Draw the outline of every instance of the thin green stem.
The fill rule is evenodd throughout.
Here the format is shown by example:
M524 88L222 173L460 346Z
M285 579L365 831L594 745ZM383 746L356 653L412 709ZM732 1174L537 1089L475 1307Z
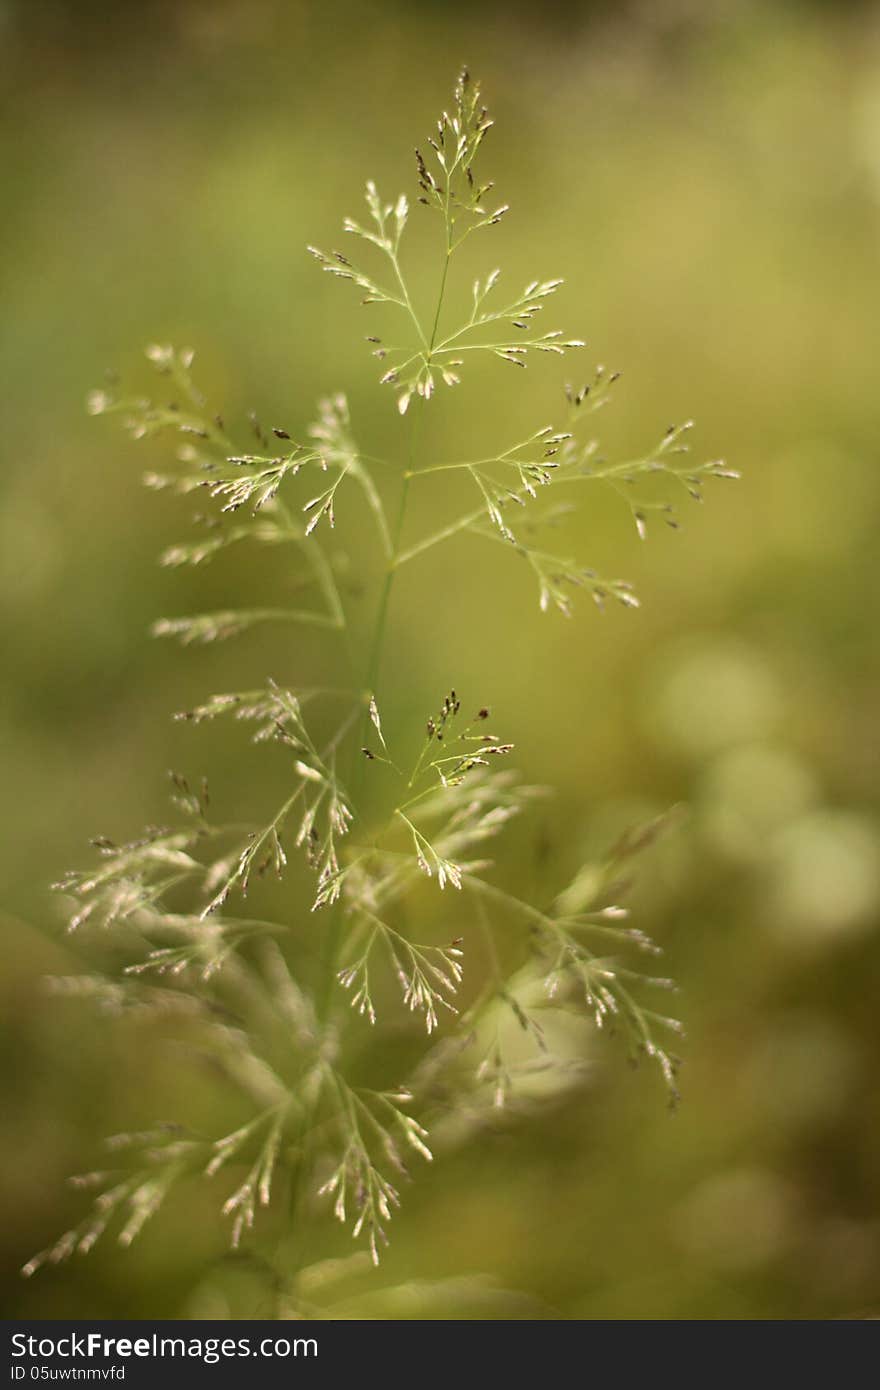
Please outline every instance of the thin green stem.
M401 542L405 521L410 479L414 470L419 415L413 415L410 430L407 465L403 473L397 514L391 535L391 551L387 570L384 578L368 657L365 689L374 695L378 682L386 634L390 601L395 575L401 559ZM327 935L322 995L319 1010L319 1021L326 1022L335 974L334 969L342 928L342 912L337 909ZM446 248L428 352L428 358L435 342L445 295L451 254L451 228L447 191L446 226ZM404 284L395 255L391 257L402 284ZM421 335L421 329L410 305L408 306ZM364 728L369 717L365 712Z
M536 441L531 437L512 446L506 450L495 455L473 460L449 462L431 465L417 470L411 475L418 477L433 473L483 467L488 467L494 464L508 464L514 466L533 464L547 466L546 460L536 459L522 459L515 457L519 450L524 449Z
M403 476L397 515L391 535L392 547L390 561L384 578L368 660L365 688L374 694L378 679L385 638L391 593L399 555L407 504L411 467L414 457L417 416L414 416L410 434L410 467Z
M487 466L500 461L497 457L471 462L454 462L432 465L415 471L409 476L418 477L441 472L455 471L472 468L476 466Z
M444 300L449 267L452 249L447 235L447 248L443 266L437 304L432 329L429 347L429 357L434 350L442 306Z
M485 508L481 507L460 518L441 530L433 534L406 550L398 553L394 566L398 567L421 554L435 545L457 534L485 517Z
M558 925L551 917L523 900L499 888L483 879L465 875L462 882L480 894L494 899L519 912L527 919L549 930L558 931Z
M386 246L386 251L391 262L405 301L404 306L409 313L418 335L424 345L429 348L419 319L414 310L406 283L402 273L397 255L395 251ZM436 321L434 330L436 333Z
M391 537L392 552L384 579L367 662L367 671L364 687L370 694L374 694L381 665L391 595L405 519L409 480L405 474L402 481L397 513ZM319 1026L325 1026L329 1013L335 975L335 966L343 928L343 917L341 906L337 905L329 924L326 939L318 1008ZM418 416L413 416L410 431L408 458L410 469L414 460ZM363 717L364 732L368 726L369 714L366 710Z
M373 695L378 683L387 629L390 601L396 572L401 559L401 543L405 522L410 480L414 470L419 414L411 416L407 463L402 475L397 514L389 537L388 564L383 583L367 660L364 689ZM325 1031L329 1017L338 955L344 922L341 904L337 904L329 922L325 942L316 1010L319 1032ZM447 211L447 244L428 354L429 359L436 336L445 293L451 252L449 219ZM304 1154L295 1171L291 1187L290 1210L292 1224L296 1224L302 1206L302 1174L308 1163ZM412 307L396 257L391 256L393 263L407 301L406 305L424 343L424 335ZM309 1131L320 1102L320 1089L314 1102L311 1121L305 1126L304 1139L308 1143ZM369 712L364 712L364 726L366 730Z

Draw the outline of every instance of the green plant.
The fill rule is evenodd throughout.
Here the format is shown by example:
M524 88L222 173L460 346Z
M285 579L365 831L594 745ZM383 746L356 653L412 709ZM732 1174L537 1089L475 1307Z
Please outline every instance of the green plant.
M452 689L428 715L417 749L383 723L382 658L393 586L419 556L462 531L503 546L534 572L540 606L569 616L577 591L636 607L632 586L549 550L542 536L582 487L606 485L625 499L641 537L654 514L674 526L678 490L699 499L705 478L736 476L720 462L692 463L686 425L668 430L644 457L613 464L601 460L588 425L611 396L616 376L598 368L587 386L565 390L563 418L481 459L428 464L419 453L418 419L438 388L457 386L471 354L487 354L522 369L532 353L563 355L584 345L536 323L562 281L536 280L506 299L496 269L474 282L470 310L456 328L444 322L450 268L463 242L503 218L476 166L490 122L476 86L464 72L417 168L420 201L441 231L440 283L428 318L419 311L400 254L410 212L406 196L388 204L367 184L367 222L344 222L371 269L338 252L311 251L325 271L351 283L401 331L400 346L368 338L401 415L402 462L374 459L357 444L344 395L325 400L303 442L251 420L256 446L242 448L192 383L192 352L152 346L147 355L174 398L160 402L98 391L88 399L93 414L118 414L135 440L170 434L177 444L174 468L145 475L148 487L207 499L197 539L166 550L163 565L204 565L233 544L289 548L302 559L303 607L264 605L164 619L153 630L186 643L218 641L262 623L305 623L338 636L340 670L349 660L346 605L326 536L341 513L365 506L385 559L374 585L374 618L361 667L331 687L278 677L258 688L214 695L178 716L195 724L222 719L246 724L256 742L275 745L290 778L287 794L256 826L215 822L206 785L172 777L177 822L123 844L97 839L98 863L57 885L74 903L70 931L115 929L125 961L120 972L77 975L57 986L111 1005L181 1015L246 1102L247 1118L216 1139L176 1126L112 1140L113 1166L78 1180L98 1194L89 1216L25 1269L90 1249L112 1223L127 1246L177 1182L199 1175L228 1183L219 1201L238 1247L283 1180L295 1233L318 1201L353 1228L377 1263L409 1164L431 1160L431 1134L453 1115L463 1134L491 1109L577 1085L582 1070L577 1038L553 1028L555 1016L574 1012L623 1034L632 1057L648 1056L674 1098L677 1061L664 1040L680 1026L643 1000L672 981L643 975L626 961L658 950L621 907L630 860L655 839L663 821L629 832L599 865L587 865L547 908L520 900L495 881L484 847L541 793L508 770L512 745L495 727L489 707ZM474 490L474 503L452 522L403 547L408 495L420 478L442 470ZM402 1008L414 1017L405 1070L374 1085L361 1085L364 1032ZM291 882L287 907L277 917L243 905L267 874ZM456 900L438 930L423 894L439 889ZM300 1306L298 1254L280 1272L289 1306ZM303 856L312 888L306 904L291 858ZM311 943L304 943L300 926L311 907ZM510 1043L511 1029L529 1042L530 1055ZM384 464L391 484L375 482L374 467Z

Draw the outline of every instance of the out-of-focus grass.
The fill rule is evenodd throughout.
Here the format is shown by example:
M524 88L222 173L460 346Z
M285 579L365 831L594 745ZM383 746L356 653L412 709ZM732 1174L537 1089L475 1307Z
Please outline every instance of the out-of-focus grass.
M639 895L643 921L663 939L690 1027L682 1111L670 1120L652 1077L628 1075L611 1045L598 1049L591 1087L539 1126L503 1125L413 1186L384 1270L351 1291L482 1271L561 1316L825 1316L877 1311L880 1135L876 1079L878 960L876 517L878 503L877 250L880 227L880 24L875 6L724 3L610 7L309 6L250 0L115 7L8 3L0 7L0 64L8 117L0 133L3 456L0 552L3 917L0 1160L5 1311L42 1317L261 1311L261 1292L246 1270L216 1264L223 1242L202 1194L171 1209L128 1254L108 1248L23 1286L14 1270L79 1208L62 1179L100 1161L100 1135L163 1117L210 1123L214 1098L196 1069L179 1068L154 1029L114 1023L44 994L42 976L78 967L45 889L99 831L122 835L162 816L165 766L210 770L217 798L258 797L263 765L245 750L170 724L167 712L279 666L278 650L267 636L205 652L149 643L148 622L259 583L244 555L195 577L157 570L153 556L184 530L185 516L138 489L142 454L81 411L84 394L110 365L135 378L140 344L157 338L196 345L204 383L231 418L250 406L296 431L322 391L348 388L359 435L377 452L400 449L392 403L376 390L355 305L303 255L305 242L331 243L369 175L392 190L412 183L411 146L429 126L463 57L481 75L497 121L485 159L512 211L487 252L509 276L566 275L560 321L589 339L587 358L625 371L616 405L599 419L608 452L621 457L693 414L705 457L723 452L746 476L686 514L686 535L633 536L624 508L596 493L578 525L581 548L640 589L642 611L541 618L529 580L503 553L467 540L417 565L395 599L394 714L415 720L451 682L494 704L528 775L560 790L518 845L515 868L549 895L581 856L636 814L682 800L692 809L684 829L656 853ZM461 453L461 442L544 423L520 404L519 377L498 362L440 401L426 433L426 451ZM560 379L551 362L531 369L539 416L551 417ZM419 500L413 527L455 502L440 484ZM372 1294L371 1312L403 1317L413 1304ZM451 1293L454 1307L485 1308L475 1293Z

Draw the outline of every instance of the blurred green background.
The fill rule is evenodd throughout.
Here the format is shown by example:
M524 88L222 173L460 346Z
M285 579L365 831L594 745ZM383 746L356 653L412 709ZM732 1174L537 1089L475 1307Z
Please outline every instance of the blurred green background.
M361 1315L407 1316L415 1282L482 1273L489 1283L429 1305L435 1314L588 1318L836 1317L880 1313L878 693L876 518L880 501L878 368L880 192L880 7L870 4L673 0L636 4L303 4L278 0L145 0L131 7L75 0L0 0L0 376L3 407L0 494L2 990L0 1161L3 1313L31 1317L243 1315L262 1311L258 1289L221 1263L224 1234L201 1192L174 1203L126 1254L108 1245L25 1284L16 1268L83 1211L65 1176L99 1164L102 1134L207 1110L202 1083L143 1021L120 1023L45 993L44 976L80 968L46 885L86 856L90 834L127 835L163 815L165 767L209 772L219 800L243 785L258 800L264 765L245 745L172 724L167 714L212 692L295 671L324 648L281 631L206 650L150 642L153 618L262 594L252 556L233 556L193 575L158 569L154 555L186 532L186 509L141 493L140 472L161 454L84 415L83 398L109 365L142 386L144 342L194 344L202 383L232 420L249 408L300 432L320 393L345 387L364 447L399 457L400 430L391 399L377 390L354 297L317 272L303 245L331 245L369 175L388 191L413 190L412 147L431 127L463 59L480 78L496 123L483 162L513 210L476 262L503 265L509 281L564 274L560 323L589 340L583 367L541 360L525 379L494 362L438 401L424 445L432 457L473 455L463 440L510 438L553 417L561 378L600 360L624 372L616 404L596 422L610 458L648 447L669 423L695 416L701 457L726 456L745 481L713 486L678 536L662 528L641 546L620 504L592 493L578 530L584 557L636 582L643 609L541 616L528 574L496 547L465 539L414 566L397 595L385 673L389 718L418 719L450 684L492 704L526 774L560 792L512 843L546 901L580 859L631 819L681 800L691 815L643 868L638 921L662 940L689 1028L681 1110L671 1118L654 1075L630 1072L614 1043L597 1045L589 1085L535 1125L503 1125L441 1162L410 1191L384 1268L351 1289ZM412 533L456 500L435 491L417 504ZM526 1296L484 1301L490 1283ZM325 1254L348 1249L328 1224Z

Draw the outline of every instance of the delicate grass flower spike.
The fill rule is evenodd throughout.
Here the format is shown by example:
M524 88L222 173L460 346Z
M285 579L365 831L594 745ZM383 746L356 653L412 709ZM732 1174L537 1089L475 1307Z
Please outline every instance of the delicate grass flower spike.
M92 867L67 874L57 886L70 903L68 931L114 936L120 970L55 981L55 989L122 1011L162 1014L194 1033L248 1117L225 1134L191 1133L184 1118L109 1140L107 1166L76 1181L95 1198L82 1223L29 1262L24 1273L90 1249L107 1232L128 1246L178 1183L209 1183L233 1246L258 1246L267 1269L274 1259L261 1228L261 1213L287 1196L286 1221L298 1234L327 1211L348 1226L378 1263L405 1188L459 1116L458 1142L500 1107L524 1113L583 1081L583 1030L559 1024L570 1015L621 1035L632 1059L649 1058L674 1099L678 1061L666 1042L682 1029L651 1001L673 985L637 969L638 956L659 952L620 904L631 880L631 862L661 834L666 818L630 833L542 905L511 894L485 855L491 843L545 791L522 783L512 766L513 745L492 712L490 691L449 689L422 717L422 735L413 746L381 679L392 592L422 555L461 533L505 548L533 573L539 607L570 616L578 592L631 609L639 603L629 583L549 548L543 537L589 488L605 487L621 498L643 539L656 519L675 527L679 498L700 500L707 480L737 476L720 462L690 462L690 423L669 429L641 458L608 463L591 432L594 415L612 398L617 375L599 366L581 388L560 388L560 416L517 438L500 437L486 456L425 463L415 441L414 418L464 378L473 353L524 369L536 352L560 357L585 345L543 321L562 280L542 277L509 292L492 261L473 283L463 319L451 318L447 291L458 271L457 251L476 234L487 241L508 210L482 172L483 145L492 125L477 85L465 70L435 130L417 152L413 205L405 193L387 198L368 182L365 217L344 219L352 251L310 249L324 271L355 286L368 314L380 304L394 340L367 339L400 414L397 456L378 460L364 450L343 393L320 400L313 423L230 426L193 383L193 351L153 345L146 354L160 381L156 399L96 390L87 400L93 415L117 414L134 441L169 440L170 462L145 474L146 486L200 502L194 536L165 549L160 563L172 569L218 563L232 545L289 553L300 599L289 608L261 586L258 562L246 605L159 618L152 631L187 644L229 640L257 625L308 625L338 650L338 683L321 685L283 638L275 672L249 689L199 695L177 718L196 726L213 722L268 748L277 759L284 793L248 824L224 816L203 782L172 774L170 821L126 842L97 837ZM383 562L369 594L374 614L363 668L350 675L349 612L338 552L351 519L373 531ZM459 517L402 546L408 496L421 478L439 472L464 496ZM428 296L407 278L407 231L418 216L437 234L437 272L427 317L414 306ZM285 1289L282 1316L301 1311L301 1255L275 1273ZM406 1036L389 1075L369 1086L388 1055L375 1041L384 1027Z

